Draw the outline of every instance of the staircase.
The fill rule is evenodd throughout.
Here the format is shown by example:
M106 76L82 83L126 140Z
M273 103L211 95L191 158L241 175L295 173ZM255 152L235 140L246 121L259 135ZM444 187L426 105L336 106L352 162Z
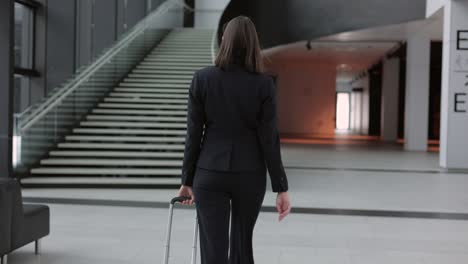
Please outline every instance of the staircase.
M40 161L39 165L30 170L31 177L21 180L24 187L142 187L173 188L180 185L180 178L186 131L186 122L188 91L194 71L212 64L211 52L212 30L180 28L172 31L103 99L92 109L72 132Z

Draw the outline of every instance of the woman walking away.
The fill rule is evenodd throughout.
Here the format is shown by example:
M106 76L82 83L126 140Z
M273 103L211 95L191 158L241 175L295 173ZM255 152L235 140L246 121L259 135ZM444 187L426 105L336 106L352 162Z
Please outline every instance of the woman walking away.
M258 37L254 24L248 17L240 16L231 20L225 27L219 52L215 61L215 66L209 66L195 72L189 89L187 131L181 180L182 185L177 195L191 197L182 203L187 205L195 203L200 233L200 250L201 264L254 264L252 241L253 231L266 192L267 168L271 181L272 191L277 193L276 204L279 222L290 212L291 207L288 192L288 182L282 162L277 124L275 87L273 79L264 73Z

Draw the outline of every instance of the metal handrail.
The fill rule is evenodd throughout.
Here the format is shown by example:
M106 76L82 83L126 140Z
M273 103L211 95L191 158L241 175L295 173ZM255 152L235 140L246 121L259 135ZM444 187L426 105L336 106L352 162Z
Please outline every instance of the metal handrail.
M129 43L143 31L147 29L150 24L147 22L162 14L166 13L169 9L175 5L177 5L188 8L183 0L167 0L161 4L157 9L152 12L138 23L130 30L118 41L100 57L90 65L82 72L76 76L58 92L45 101L28 116L18 127L22 131L27 129L37 122L42 117L62 101L65 97L71 93L84 82L89 80L89 79L102 65L106 63L118 52ZM24 111L18 115L21 115L26 112Z

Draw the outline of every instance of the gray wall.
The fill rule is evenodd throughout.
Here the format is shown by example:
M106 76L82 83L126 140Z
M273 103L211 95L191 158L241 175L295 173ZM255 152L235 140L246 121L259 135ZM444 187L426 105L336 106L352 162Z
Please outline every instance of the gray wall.
M209 28L214 29L218 26L219 20L224 10L229 2L229 0L195 0L195 19L194 23L196 28Z
M46 47L47 59L47 74L46 87L48 91L58 85L74 71L74 58L75 44L74 40L75 32L75 0L47 0L47 43Z
M30 86L29 91L22 91L29 94L23 96L30 99L22 102L26 104L19 107L21 110L36 102L40 100L46 94L47 80L48 71L47 70L47 12L47 5L46 7L47 0L39 0L38 2L42 3L42 7L38 8L36 15L35 42L34 52L35 54L35 69L39 72L40 76L38 77L30 78Z
M77 51L76 56L76 67L87 64L94 58L100 54L106 47L108 47L124 33L131 28L147 14L148 0L79 0L75 0L77 5L76 34ZM152 5L152 9L156 8L162 1L153 1Z
M117 0L117 4L118 8L117 13L117 32L119 36L132 27L146 14L147 2L146 0Z
M110 47L119 37L144 17L149 11L150 1L152 10L156 9L163 0L43 0L39 0L43 6L38 9L36 21L36 43L35 52L36 68L41 76L32 78L30 90L22 91L21 98L25 98L17 108L22 110L40 100L51 90L56 87L73 74L78 67L88 64L106 48Z
M12 161L11 157L12 141L12 114L13 110L12 106L13 102L13 78L12 70L13 68L13 29L14 25L13 16L13 0L4 0L0 2L0 62L0 91L0 147L0 177L9 177L12 173Z
M93 52L92 43L92 13L92 0L79 0L76 4L76 24L75 28L76 40L74 37L73 40L76 44L75 50L76 62L76 68L80 67L79 66L88 64L91 60ZM111 31L115 31L115 29L110 29Z
M256 25L263 47L265 48L288 43L315 38L336 33L371 27L398 23L425 18L425 12L426 0L352 0L292 0L282 1L260 0L231 0L224 12L221 24L240 14L250 16Z

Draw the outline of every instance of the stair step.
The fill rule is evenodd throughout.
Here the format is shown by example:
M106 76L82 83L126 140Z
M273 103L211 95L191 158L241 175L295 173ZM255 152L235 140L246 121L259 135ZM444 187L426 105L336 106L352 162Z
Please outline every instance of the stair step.
M40 165L58 165L75 166L79 165L90 166L150 166L154 167L158 166L173 167L178 167L182 166L182 160L168 160L146 159L147 160L139 159L103 159L81 159L59 158L53 158L51 159L45 159L40 161Z
M180 116L186 117L187 113L187 111L167 110L139 110L117 109L104 109L98 108L92 110L92 113L101 114L122 114L129 115L127 114L144 115L153 115L151 116L159 115Z
M106 97L108 98L104 98L104 102L110 102L129 103L160 103L179 104L187 104L187 100L185 99L169 99L165 98L161 99L157 99L139 98L124 98Z
M183 65L177 66L161 66L155 65L153 66L140 65L136 66L136 69L156 70L167 70L171 69L176 70L188 70L195 71L200 69L203 67L195 66L181 66Z
M180 186L180 177L176 177L180 174L168 177L161 176L155 177L129 177L81 177L77 176L73 177L47 177L45 176L25 178L21 180L22 185L28 187L40 186L55 187L62 187L63 185L70 186L116 186L117 188L120 186L140 186L145 188L154 186L159 187L162 185L176 185Z
M212 64L212 59L210 58L200 58L196 59L178 58L169 57L165 58L158 58L146 57L144 60L144 62L185 62L189 61L193 63Z
M184 143L186 138L182 137L144 137L140 136L136 137L126 136L87 136L75 135L71 135L65 137L67 141L108 141L131 142L171 142Z
M212 34L214 34L212 29L202 28L174 28L165 38L175 36L179 37L192 36L206 36Z
M186 117L156 116L143 116L121 115L89 115L85 118L88 120L118 120L139 121L157 121L176 122L186 122Z
M137 127L142 128L140 127L157 128L184 128L184 129L188 126L184 123L167 123L145 122L120 122L100 121L81 121L80 124L83 127Z
M187 60L194 59L212 59L212 52L211 50L199 51L179 50L163 49L156 49L147 54L148 55L144 58L162 57L167 58L186 58Z
M187 105L165 105L145 104L132 104L128 103L128 104L107 103L106 103L99 103L99 107L106 108L116 108L145 109L187 109Z
M168 38L164 38L160 43L161 46L161 44L170 45L168 44L177 45L190 45L199 46L199 45L203 46L207 45L211 46L212 40L212 38L206 37L205 36L199 39L190 38L191 42L184 42L180 41L181 39L181 37L177 38L171 38L169 35Z
M149 79L159 79L163 80L178 79L176 80L182 79L186 80L190 80L194 77L191 75L179 75L159 74L137 74L131 73L128 75L130 78Z
M59 167L54 168L35 168L31 169L31 174L60 175L180 175L181 172L180 169L164 169L142 168L135 169L131 168L91 168L77 167L73 168L65 167L66 168Z
M178 55L199 56L203 56L206 58L210 58L212 54L211 53L211 48L201 49L195 50L178 48L178 49L167 47L161 48L161 47L153 50L150 54L151 55L157 54L170 55Z
M184 153L180 152L153 152L131 151L65 151L55 150L49 152L49 156L54 157L115 157L138 158L183 158Z
M188 88L190 84L191 83L146 83L126 82L124 81L119 84L118 87L124 87L128 88L130 87L147 88L145 87L154 88Z
M186 135L186 130L179 130L157 129L127 129L97 128L75 128L72 132L79 134L114 134L121 135L125 134L134 135Z
M174 42L179 42L183 41L188 42L186 41L195 42L200 42L204 43L206 42L211 43L211 40L213 37L212 33L211 35L195 36L184 36L170 35L164 38L162 42L164 41L169 42L169 41Z
M158 46L161 45L165 45L184 46L189 46L190 48L190 45L198 47L199 46L203 47L210 46L211 46L212 40L212 38L191 39L190 40L189 38L190 42L180 41L185 39L175 38L169 39L171 38L168 39L164 39L163 42L162 40Z
M65 149L63 148L84 149L130 149L161 150L184 150L184 144L129 144L107 143L59 143L57 148Z
M193 75L195 71L191 70L166 70L158 70L140 69L135 69L131 72L138 74L159 74L176 75L180 75L189 76L193 77Z
M169 36L165 38L154 48L160 48L161 46L170 47L184 47L191 48L189 47L198 48L203 48L210 47L212 46L213 38L212 36L190 37L177 37Z
M173 36L168 36L161 41L160 43L168 44L169 43L173 44L177 44L181 42L183 40L189 40L191 44L192 43L207 45L211 45L213 35L205 35L207 36L195 37L185 37L181 36L177 37Z
M211 51L198 52L188 51L184 51L178 50L180 51L172 50L155 50L148 55L149 58L158 57L164 57L181 58L185 58L189 59L194 58L201 58L208 59L212 57Z
M201 53L204 54L206 53L211 54L211 47L207 45L195 47L185 46L172 46L160 44L154 51L157 52L166 52L164 51L171 52L182 52L192 54L197 54Z
M200 68L212 65L212 63L210 62L200 62L198 63L187 60L186 62L162 62L146 61L142 61L139 65L155 66L159 66L182 67L189 67L187 66L194 67L198 67Z
M122 97L127 98L125 97L134 98L179 98L188 99L188 94L160 93L162 94L154 93L131 93L117 92L113 92L109 94L109 96L114 97Z
M73 100L65 100L61 107L64 111L85 109L90 111L80 123L65 136L62 142L47 145L56 148L48 152L48 157L41 160L38 167L31 169L31 174L36 177L23 179L22 184L34 186L58 186L62 185L119 187L132 185L140 187L149 186L179 185L187 132L187 117L189 89L195 71L213 65L212 56L212 41L215 33L209 29L190 29L178 28L169 32L155 48L120 82L114 83L119 75L112 68L102 70L93 81L79 88ZM128 55L118 59L114 62L133 62L140 54L134 51L129 51ZM59 115L60 119L72 120L69 114Z
M116 92L127 92L146 93L156 93L154 94L161 93L169 93L188 94L188 89L176 89L172 88L168 89L162 88L120 88L118 87L113 90Z
M172 83L181 84L179 83L185 84L189 84L191 83L191 79L188 78L184 79L160 79L140 78L135 78L131 77L133 78L126 78L125 77L124 82L133 83L154 83L168 84Z

